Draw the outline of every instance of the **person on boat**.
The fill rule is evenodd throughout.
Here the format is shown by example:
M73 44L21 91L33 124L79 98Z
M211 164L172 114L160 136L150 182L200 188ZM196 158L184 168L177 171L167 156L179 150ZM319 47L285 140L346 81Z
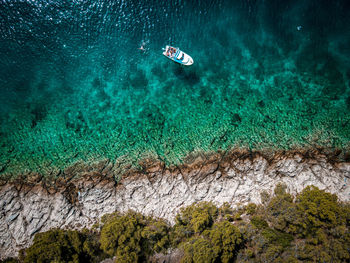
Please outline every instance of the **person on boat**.
M169 47L168 52L169 50L169 55L167 56L172 57L173 57L174 53L175 55L176 49L172 47Z

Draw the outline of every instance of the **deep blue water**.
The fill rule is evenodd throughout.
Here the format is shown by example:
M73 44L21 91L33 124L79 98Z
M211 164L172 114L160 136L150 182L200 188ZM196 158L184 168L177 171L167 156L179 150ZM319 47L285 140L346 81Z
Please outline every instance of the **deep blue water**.
M89 161L106 158L134 161L151 155L170 163L180 162L190 152L245 147L253 149L288 149L320 146L348 150L350 130L350 93L349 89L350 71L350 1L305 0L293 1L251 1L247 0L227 1L182 1L178 0L160 1L2 1L0 3L0 108L1 132L0 169L3 174L18 173L27 170L44 170L50 167L61 168L80 160ZM167 44L176 45L192 56L195 62L191 67L181 67L163 57L160 50ZM137 49L145 42L145 53Z

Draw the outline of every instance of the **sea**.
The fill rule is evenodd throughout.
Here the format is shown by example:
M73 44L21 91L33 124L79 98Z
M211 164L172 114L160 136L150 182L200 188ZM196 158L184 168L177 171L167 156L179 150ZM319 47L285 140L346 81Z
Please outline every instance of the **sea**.
M191 154L229 151L233 149L248 149L252 151L281 151L324 148L333 150L350 151L350 2L346 0L145 0L0 0L0 177L13 178L19 175L34 172L49 175L79 162L87 164L106 159L136 166L142 160L151 158L162 161L167 165L177 165ZM192 57L195 63L190 66L180 65L165 57L162 50L166 45L175 46Z

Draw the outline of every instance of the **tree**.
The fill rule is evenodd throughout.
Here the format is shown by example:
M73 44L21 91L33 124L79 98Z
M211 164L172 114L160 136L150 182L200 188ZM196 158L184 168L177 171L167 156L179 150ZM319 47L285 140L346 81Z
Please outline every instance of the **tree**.
M176 226L183 226L187 227L187 229L193 233L201 233L205 229L211 226L214 222L218 215L218 209L213 203L209 202L198 202L200 203L195 203L190 206L181 209L180 213L176 217Z
M211 229L203 233L203 235L208 237L212 245L216 256L217 254L217 259L220 259L220 262L230 262L234 259L236 254L243 242L243 237L238 228L231 223L227 221L220 222L216 222Z
M77 231L54 229L46 232L35 234L33 245L26 250L22 259L23 262L39 262L94 262L94 255L90 254L92 247L94 252L98 251L98 247L95 247L93 242L89 240L88 236ZM85 250L88 246L90 250Z
M102 249L110 256L117 256L117 262L142 262L146 260L148 256L152 254L156 251L160 251L166 248L169 244L168 231L168 227L164 221L160 220L156 220L142 215L142 214L130 211L124 215L117 214L105 218L105 223L102 228L100 241Z

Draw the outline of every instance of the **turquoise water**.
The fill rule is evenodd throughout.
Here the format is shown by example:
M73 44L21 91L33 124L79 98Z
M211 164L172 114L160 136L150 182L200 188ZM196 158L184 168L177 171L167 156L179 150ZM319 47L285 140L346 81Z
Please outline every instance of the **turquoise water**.
M349 150L350 124L350 10L348 1L309 0L305 1L220 1L183 1L179 0L159 1L2 1L0 3L0 95L1 127L0 170L3 177L34 171L49 174L79 161L92 162L106 158L133 164L144 158L151 157L162 160L168 164L178 164L191 152L246 148L258 150L273 150L323 147ZM162 55L162 49L167 43L177 46L194 58L194 66L184 67L173 63ZM143 43L146 51L138 49Z

